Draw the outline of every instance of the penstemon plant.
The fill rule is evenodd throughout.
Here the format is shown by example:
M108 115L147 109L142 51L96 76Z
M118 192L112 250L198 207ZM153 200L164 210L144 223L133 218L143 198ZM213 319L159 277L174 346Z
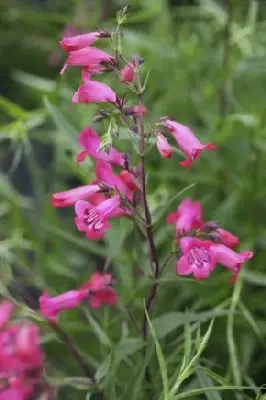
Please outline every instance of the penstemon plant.
M160 260L155 238L155 225L149 202L149 187L147 179L147 160L151 146L155 143L161 156L166 159L176 156L170 143L174 141L187 158L179 163L181 168L191 168L204 150L216 151L214 143L202 144L189 128L176 121L170 116L162 117L151 126L145 125L145 117L148 111L143 102L149 76L142 77L143 58L135 55L128 59L124 57L121 44L123 37L121 27L128 16L126 7L117 16L117 28L113 33L103 30L66 38L60 42L61 47L69 54L60 74L74 66L80 68L83 83L73 95L72 102L85 104L96 103L103 104L92 122L103 123L107 128L102 138L90 125L84 128L77 139L81 149L76 156L77 163L84 163L88 156L95 161L95 179L88 184L53 194L51 201L55 208L71 207L75 213L74 222L78 231L89 240L101 240L107 231L112 229L112 219L125 218L146 242L150 266L149 283L144 286L143 305L133 313L124 305L120 305L119 294L115 287L117 279L110 273L94 272L89 280L78 287L51 298L47 290L39 297L40 313L48 322L50 327L65 344L88 380L80 381L89 391L96 398L107 399L104 376L112 363L112 358L103 361L101 373L93 368L77 349L58 321L61 313L85 304L92 309L98 309L105 305L127 310L131 325L141 341L137 343L143 354L143 369L140 376L143 383L135 384L144 387L134 394L122 393L112 398L164 399L169 400L187 397L180 387L183 381L193 373L196 364L210 336L212 324L202 338L197 334L195 354L191 358L192 332L186 323L185 330L185 348L189 349L185 355L178 372L168 376L166 362L153 325L152 314L156 307L156 299L169 262L176 257L176 273L180 276L192 275L197 280L206 280L219 263L231 271L231 281L235 283L245 261L253 257L252 251L235 252L240 239L213 221L204 222L201 204L189 198L182 199L175 212L168 214L166 224L174 225L172 242L169 247L169 256L164 263ZM11 303L5 302L0 305L1 314L0 325L1 383L0 400L28 400L33 394L40 393L51 399L57 397L56 385L46 381L44 374L44 358L39 345L39 334L35 325L8 323L12 309ZM115 148L121 129L130 136L137 161L133 164L129 155L133 149L123 153ZM113 89L98 79L108 73L117 75L117 85L123 85L124 95L120 98ZM162 378L163 390L159 389L154 374L150 336L154 339L155 347ZM93 46L97 40L109 40L112 50L108 53ZM132 105L127 98L133 95L135 99ZM118 393L122 390L118 383Z

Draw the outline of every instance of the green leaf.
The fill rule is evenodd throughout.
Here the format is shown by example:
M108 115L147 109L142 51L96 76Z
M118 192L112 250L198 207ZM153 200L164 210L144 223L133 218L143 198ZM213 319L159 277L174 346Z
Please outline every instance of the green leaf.
M192 397L200 394L204 394L208 392L219 391L225 391L229 390L233 391L237 390L239 391L249 389L251 388L248 386L214 386L212 387L207 387L200 389L196 389L188 391L185 392L178 395L174 398L174 400L178 400L186 398L194 398Z
M95 378L97 382L100 382L105 376L109 370L111 365L112 359L112 353L110 353L103 361L98 368L95 374Z
M171 312L164 315L153 320L153 326L155 331L158 338L162 338L173 331L175 329L183 325L187 319L188 322L204 322L215 317L224 316L228 315L228 311L213 309L215 310L205 312L193 313L190 312L187 317L186 313L178 312Z
M83 308L85 314L90 324L92 329L99 340L102 344L108 347L112 347L112 345L111 341L107 335L103 330L99 324L92 316L88 310L89 309Z
M114 348L114 354L115 362L118 363L122 360L125 359L141 349L144 345L144 341L139 338L122 338L119 343L116 344Z
M164 396L164 400L170 400L170 398L168 392L168 385L167 368L165 359L160 345L156 336L156 334L152 324L145 306L145 312L151 333L155 342L155 347L161 373L163 384Z

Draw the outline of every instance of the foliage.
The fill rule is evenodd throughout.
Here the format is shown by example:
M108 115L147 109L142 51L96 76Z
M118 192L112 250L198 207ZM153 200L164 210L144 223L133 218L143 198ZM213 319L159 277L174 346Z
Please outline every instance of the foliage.
M6 85L4 95L0 97L1 121L1 190L0 293L17 299L21 317L29 317L40 324L47 361L47 377L50 382L61 386L59 399L79 399L100 398L56 336L36 310L39 292L48 287L51 294L57 294L82 284L95 269L111 271L116 277L120 300L117 308L94 311L86 309L75 310L60 316L60 323L93 369L97 380L107 399L148 399L144 379L145 368L149 363L158 399L171 400L186 398L215 400L224 399L264 399L263 389L257 389L265 383L265 338L266 330L263 296L266 280L264 269L265 225L265 115L265 4L254 0L241 2L204 0L188 6L170 6L166 0L134 0L126 2L120 0L108 5L94 1L89 10L84 1L46 3L46 7L14 4L1 5L2 34L1 42L11 90ZM187 195L203 202L206 220L215 220L240 236L244 248L254 249L255 257L244 270L235 286L230 285L228 274L217 271L204 283L178 277L173 273L173 256L166 264L153 315L149 320L150 332L148 350L143 362L143 342L139 333L145 293L150 286L148 253L146 246L138 232L127 221L116 220L102 242L89 242L75 231L72 210L55 210L50 203L51 193L93 180L91 160L79 166L75 162L78 133L91 122L98 110L98 106L71 105L71 95L78 84L77 75L71 71L60 78L58 72L65 57L56 45L65 24L74 24L80 29L89 31L100 25L106 29L115 27L115 12L128 2L132 13L124 23L123 51L128 58L134 53L144 57L144 76L149 73L144 101L148 109L147 123L151 123L170 113L181 123L191 126L204 143L211 139L219 147L214 157L203 156L201 161L188 171L177 168L178 154L170 160L162 160L153 147L148 154L148 197L156 224L155 238L162 264L168 258L171 230L165 225L165 215L176 208L176 203ZM130 141L121 131L118 145L121 150L128 149ZM58 65L51 66L51 53L59 59ZM111 76L106 83L115 84Z

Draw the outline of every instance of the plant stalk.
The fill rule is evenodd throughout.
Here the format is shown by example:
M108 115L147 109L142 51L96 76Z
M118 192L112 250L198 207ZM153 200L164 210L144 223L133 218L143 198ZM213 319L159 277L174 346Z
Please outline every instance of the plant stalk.
M158 280L160 272L158 257L153 234L152 225L152 219L147 199L146 179L145 166L145 135L144 120L143 115L139 115L140 139L140 177L142 190L142 194L144 209L144 213L146 225L147 238L149 247L150 258L151 264L151 268L154 276L154 280L150 291L147 296L145 300L145 307L149 315L151 311L151 306L155 299L158 287ZM144 312L142 328L142 333L144 341L147 341L148 331L148 321ZM138 102L141 107L143 105L142 98L142 90L139 78L139 76L136 76L136 80L138 89ZM151 385L151 375L149 369L147 365L145 372L145 378L147 383ZM145 354L146 356L146 349Z

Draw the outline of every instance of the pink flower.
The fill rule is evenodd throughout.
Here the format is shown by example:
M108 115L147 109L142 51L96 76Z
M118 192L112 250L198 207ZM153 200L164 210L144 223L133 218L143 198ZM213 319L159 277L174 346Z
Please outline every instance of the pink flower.
M105 230L109 229L110 226L107 220L111 217L113 212L119 207L120 203L120 196L115 196L111 198L106 200L95 206L86 201L80 200L76 202L75 207L76 216L75 221L77 228L80 232L84 232L89 240L96 240L103 237Z
M101 82L95 81L88 81L80 86L78 90L72 98L72 103L81 103L86 104L95 102L96 103L107 103L105 102L115 103L117 98L116 93L107 85Z
M179 275L186 275L193 274L196 279L199 280L205 279L209 276L211 271L215 269L216 264L217 260L216 256L211 250L212 241L203 241L199 239L190 237L185 237L180 240L180 246L183 254L177 262L176 266L176 270Z
M61 46L65 51L70 52L78 50L91 45L92 44L96 41L97 41L100 36L100 32L90 32L90 33L69 37L64 37L63 39L60 43Z
M75 290L71 290L55 297L51 297L45 292L41 295L39 299L40 307L40 311L42 315L52 322L55 322L59 313L66 310L69 310L78 306L82 302L83 298L79 291Z
M224 266L232 271L233 275L233 276L237 277L238 273L239 273L242 266L245 261L252 258L254 254L253 252L247 251L246 251L239 253L234 252L233 250L226 246L222 244L218 244L212 243L210 250L215 256L218 262Z
M0 376L2 385L0 392L0 400L29 400L32 396L41 380L42 376L44 358L40 345L40 335L38 327L31 323L25 322L8 322L12 308L11 302L4 302L0 305L0 309L3 313L2 322L5 321L0 328Z
M61 76L64 73L68 66L78 66L85 67L93 73L100 72L102 67L101 63L108 63L113 58L109 54L97 48L91 47L86 47L72 52L71 51L68 57L64 66L60 72Z
M173 153L173 151L167 140L164 135L160 133L161 134L157 134L157 137L156 142L158 150L163 158L171 158Z
M201 144L201 143L192 133L189 128L185 126L178 123L178 122L167 119L162 121L162 125L169 129L172 133L180 149L187 155L187 159L179 164L183 167L190 167L197 158L199 158L203 150L209 150L213 151L217 149L214 144L210 143L206 145Z
M80 134L78 139L80 146L85 149L78 153L76 158L78 163L84 161L85 157L88 155L98 160L104 160L109 162L115 165L119 165L120 167L124 167L124 162L125 164L124 158L121 153L119 153L116 149L112 148L110 149L109 153L99 150L101 144L100 139L96 132L89 126L83 130Z
M169 214L167 218L167 223L169 224L176 223L176 230L177 236L187 233L194 229L200 229L203 227L202 214L202 208L199 202L194 202L190 199L186 197L180 204L176 212Z
M82 186L62 192L55 193L52 195L51 202L53 206L60 208L69 206L73 206L78 200L83 200L87 199L94 194L100 190L100 189L99 185L95 184L88 184L90 185L86 185Z
M130 62L124 66L124 67L121 71L121 72L123 79L124 82L128 82L129 83L133 81L135 77L134 64L132 61Z
M230 232L222 228L218 228L216 229L210 233L210 237L216 242L220 243L230 248L235 249L239 244L239 238L234 235Z
M80 291L87 293L89 303L91 307L96 309L100 307L102 304L115 305L117 301L117 295L115 291L112 286L112 278L111 274L100 274L98 271L91 276L91 279L80 288Z

